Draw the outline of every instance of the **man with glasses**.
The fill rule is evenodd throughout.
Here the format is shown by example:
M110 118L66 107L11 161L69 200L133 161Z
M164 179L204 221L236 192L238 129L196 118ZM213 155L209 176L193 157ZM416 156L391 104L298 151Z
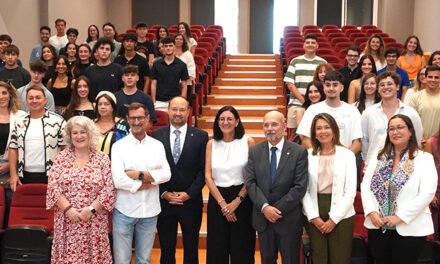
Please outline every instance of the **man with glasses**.
M349 86L352 80L356 79L356 74L358 67L358 63L360 52L360 50L358 46L351 46L347 48L346 53L346 58L347 65L340 69L338 71L343 75L344 79L344 89L341 93L340 95L340 99L345 102L349 101L348 100L348 92Z
M390 47L385 50L386 67L385 67L377 72L378 75L385 72L392 72L398 74L400 77L401 82L399 84L400 89L398 89L397 97L403 101L407 90L410 85L410 83L408 75L406 71L402 69L397 66L397 61L400 53L399 52L397 48L393 47Z
M427 81L426 89L414 94L408 98L408 105L412 106L419 114L421 118L424 130L423 131L423 137L426 139L437 134L439 130L440 110L440 67L435 65L427 66L425 73L425 77Z
M402 114L408 116L411 120L414 126L416 134L417 141L420 147L421 145L422 135L423 131L421 119L416 111L411 107L402 103L397 97L397 91L399 90L400 76L392 72L386 72L381 74L377 77L378 91L382 99L382 101L366 109L363 113L361 118L362 136L362 156L365 162L364 168L366 168L371 159L375 159L377 154L384 145L387 134L388 120L393 116L397 114Z
M357 108L340 100L340 94L344 88L343 85L343 78L342 74L336 71L329 71L324 78L324 92L326 96L325 100L316 104L311 105L307 110L298 128L298 134L301 135L302 143L306 148L312 148L310 137L310 130L313 119L318 113L329 113L336 121L340 131L340 140L342 144L356 154L361 148L361 144L360 140L362 136L360 122L360 114Z
M162 143L148 136L146 132L149 120L149 113L145 106L139 103L133 103L128 106L128 114L127 119L130 126L130 134L115 143L112 148L112 176L117 192L115 207L113 214L113 248L115 263L130 263L132 254L133 234L136 234L135 245L136 263L150 263L152 248L154 243L157 218L161 210L159 198L159 184L169 181L171 174Z

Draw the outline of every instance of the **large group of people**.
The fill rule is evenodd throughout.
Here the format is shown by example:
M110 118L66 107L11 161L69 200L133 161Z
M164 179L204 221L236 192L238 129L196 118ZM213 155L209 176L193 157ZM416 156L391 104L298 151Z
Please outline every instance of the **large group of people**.
M56 19L56 35L50 37L50 28L44 25L40 30L41 43L31 51L30 73L20 65L18 48L9 36L0 35L0 40L10 42L0 48L0 185L6 188L7 204L20 184L47 183L46 208L55 211L54 239L52 245L52 263L130 263L134 244L136 263L150 263L156 228L160 243L161 263L175 263L178 225L182 232L184 263L198 263L199 236L203 211L202 188L206 184L210 193L207 208L207 246L206 263L254 263L256 233L263 264L276 263L279 252L283 263L299 263L301 237L305 231L311 242L313 263L350 263L355 210L353 204L357 190L361 192L371 253L377 263L415 263L428 235L434 234L434 239L439 240L440 209L439 155L440 103L440 55L436 51L426 63L417 36L408 37L402 53L394 48L387 48L379 35L371 35L363 52L354 46L347 49L346 66L336 70L316 53L319 45L316 35L307 35L304 39L304 54L290 61L284 80L290 93L287 115L276 111L267 112L261 120L266 141L258 144L247 135L238 111L232 106L223 106L215 115L212 140L205 131L188 124L191 107L186 97L195 77L194 53L197 43L191 36L188 24L179 22L177 35L171 38L166 27L158 27L155 42L147 41L147 24L136 24L136 33L125 33L121 43L116 40L117 32L113 23L103 24L101 37L97 25L88 26L86 43L77 45L79 31L74 28L66 29L65 19ZM168 113L170 125L151 132L158 110Z

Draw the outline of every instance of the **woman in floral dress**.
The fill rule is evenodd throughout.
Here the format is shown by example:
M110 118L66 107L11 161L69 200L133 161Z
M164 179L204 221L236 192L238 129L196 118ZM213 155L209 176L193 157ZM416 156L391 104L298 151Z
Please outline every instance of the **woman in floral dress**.
M80 116L74 116L68 122L65 127L66 139L72 145L59 153L48 175L48 185L46 205L48 210L54 208L55 212L55 221L51 263L112 263L112 259L108 234L108 212L112 210L115 202L115 191L111 175L110 161L107 155L96 150L99 133L93 121L86 117Z

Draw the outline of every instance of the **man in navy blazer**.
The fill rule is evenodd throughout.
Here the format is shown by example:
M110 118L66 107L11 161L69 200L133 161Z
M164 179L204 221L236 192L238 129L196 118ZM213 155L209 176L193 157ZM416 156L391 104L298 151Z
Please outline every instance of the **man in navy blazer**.
M263 121L263 128L267 141L254 146L250 151L246 172L246 184L248 193L254 205L253 212L253 225L259 235L261 259L262 264L277 264L278 251L280 251L283 264L299 263L300 238L302 233L303 221L302 207L301 203L306 191L308 180L308 167L307 150L295 143L290 142L284 139L283 135L286 129L285 118L280 112L273 111L266 114Z
M208 133L197 128L188 126L187 123L190 107L188 101L184 98L179 96L174 98L169 102L168 111L170 126L158 129L152 132L152 137L162 142L165 148L167 158L171 171L171 181L160 185L161 204L162 212L159 214L157 226L161 249L161 254L160 263L176 263L175 256L177 229L179 222L182 230L184 253L184 259L183 263L198 263L198 248L199 234L202 218L203 202L202 193L202 189L205 183L205 158L206 146L208 139Z

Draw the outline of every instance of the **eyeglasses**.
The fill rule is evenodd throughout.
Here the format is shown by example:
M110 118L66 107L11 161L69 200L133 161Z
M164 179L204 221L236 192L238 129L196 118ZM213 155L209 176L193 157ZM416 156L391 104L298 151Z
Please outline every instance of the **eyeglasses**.
M132 116L127 118L129 119L129 120L133 122L137 121L142 122L147 118L144 116Z
M403 125L399 125L395 127L392 127L388 128L388 133L400 132L406 128L408 127Z

